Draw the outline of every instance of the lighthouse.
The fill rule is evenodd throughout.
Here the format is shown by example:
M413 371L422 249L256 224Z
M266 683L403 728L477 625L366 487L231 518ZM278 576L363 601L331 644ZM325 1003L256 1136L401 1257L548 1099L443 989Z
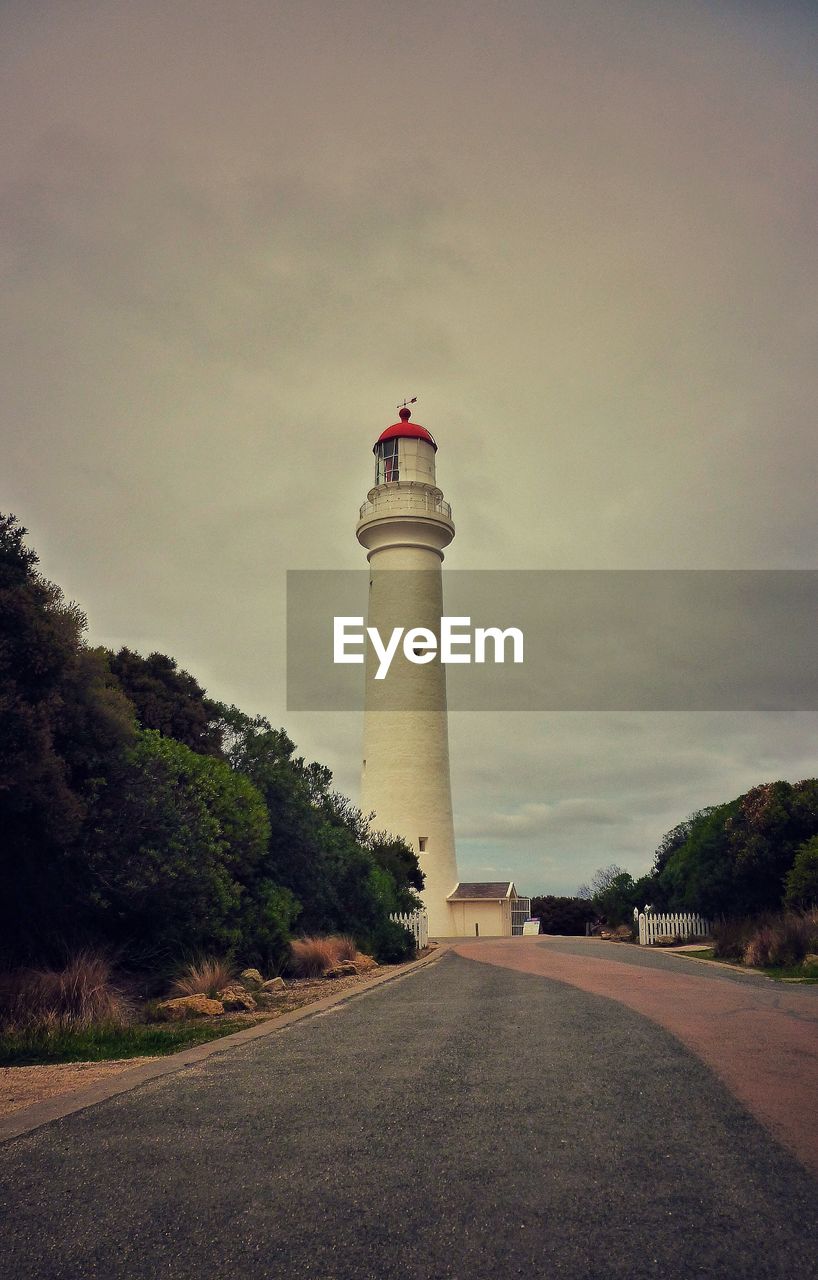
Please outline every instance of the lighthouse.
M367 657L361 800L363 813L374 811L374 827L404 838L418 855L425 882L422 895L432 937L455 933L450 897L458 886L451 795L445 668L433 654L426 662L395 661L386 680L376 680L375 664ZM386 428L374 443L375 481L361 509L355 534L367 551L370 570L367 624L388 637L395 626L427 628L438 635L443 608L442 561L455 532L450 508L436 482L436 442L429 431L411 420L411 410L406 405L400 409L398 422Z

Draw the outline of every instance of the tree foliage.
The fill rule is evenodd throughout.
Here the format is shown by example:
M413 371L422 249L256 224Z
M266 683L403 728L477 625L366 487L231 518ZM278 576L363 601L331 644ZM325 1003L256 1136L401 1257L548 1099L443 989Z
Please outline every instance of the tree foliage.
M233 772L226 763L198 754L179 742L146 729L115 767L81 847L87 878L90 927L126 947L131 954L176 955L186 950L253 953L277 964L298 906L269 876L265 865L270 825L263 799L249 780Z
M788 891L788 878L802 846L818 833L818 780L809 779L793 784L781 781L759 785L731 802L692 815L684 840L673 848L657 877L664 899L671 908L695 910L709 916L730 915L753 915L781 908Z
M596 919L597 912L588 898L548 895L531 898L531 916L540 920L541 931L548 934L569 935L585 935L586 925Z
M37 555L24 544L25 530L13 516L0 516L0 832L0 948L7 955L24 957L53 945L76 897L78 881L74 847L111 763L134 737L133 708L116 688L103 655L84 646L85 617L76 605L66 603L60 589L40 575Z
M269 812L271 824L267 865L275 882L287 888L300 903L299 929L307 933L351 932L361 945L382 956L395 942L387 925L390 913L414 909L418 902L412 890L422 882L416 856L404 842L387 836L372 837L366 818L350 801L332 788L332 773L324 766L296 757L294 744L283 729L274 729L263 716L249 717L236 708L221 705L218 712L225 753L232 767L249 778L262 794Z
M818 906L818 834L799 846L792 866L786 877L785 886L785 906L806 909Z
M109 653L109 665L122 690L135 707L138 720L142 728L158 731L162 736L175 739L198 753L218 757L222 756L222 733L218 718L217 704L207 698L205 691L190 673L179 669L175 659L155 651L146 658L123 646L116 654Z
M132 959L209 949L233 952L245 962L278 965L295 925L309 932L347 932L382 959L401 957L412 944L408 933L388 920L391 912L414 910L422 878L415 855L401 838L371 832L366 816L333 788L331 770L298 757L288 735L265 720L209 700L203 688L170 657L155 652L144 658L125 647L115 654L84 644L85 617L37 569L38 560L15 517L0 517L0 822L4 838L0 844L0 939L7 963L55 959L65 945L106 940L125 948Z
M612 926L633 923L634 908L641 909L655 897L655 880L652 873L635 880L629 872L615 864L611 864L596 871L589 885L579 887L578 897L589 899L595 916Z

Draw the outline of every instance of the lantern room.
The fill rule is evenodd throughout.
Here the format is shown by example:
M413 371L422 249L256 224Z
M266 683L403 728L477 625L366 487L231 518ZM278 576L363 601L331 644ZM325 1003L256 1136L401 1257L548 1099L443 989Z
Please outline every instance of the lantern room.
M406 406L400 409L400 421L382 432L374 447L376 462L376 486L400 482L413 482L435 486L435 454L437 446L430 432L420 425L410 421L411 412Z

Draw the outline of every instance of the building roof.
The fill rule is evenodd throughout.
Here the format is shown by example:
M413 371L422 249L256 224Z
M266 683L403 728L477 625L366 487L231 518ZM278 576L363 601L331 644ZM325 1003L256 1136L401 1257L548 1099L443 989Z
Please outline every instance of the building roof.
M420 425L409 421L410 411L403 407L400 411L400 421L386 428L381 434L372 450L377 450L377 445L384 441L396 438L408 438L421 439L431 444L433 448L437 450L436 442L430 432Z
M460 882L448 897L447 901L466 900L498 900L517 895L513 882Z

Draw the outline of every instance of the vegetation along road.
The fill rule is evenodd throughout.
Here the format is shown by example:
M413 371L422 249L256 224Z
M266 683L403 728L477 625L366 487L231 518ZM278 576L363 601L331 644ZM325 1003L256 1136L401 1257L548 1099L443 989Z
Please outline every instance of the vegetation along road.
M818 987L793 989L682 960L596 942L522 939L459 944L431 966L274 1034L143 1086L7 1143L0 1152L2 1190L0 1254L8 1277L269 1278L511 1277L516 1276L711 1278L818 1277L818 1196L814 1107L818 1035Z

